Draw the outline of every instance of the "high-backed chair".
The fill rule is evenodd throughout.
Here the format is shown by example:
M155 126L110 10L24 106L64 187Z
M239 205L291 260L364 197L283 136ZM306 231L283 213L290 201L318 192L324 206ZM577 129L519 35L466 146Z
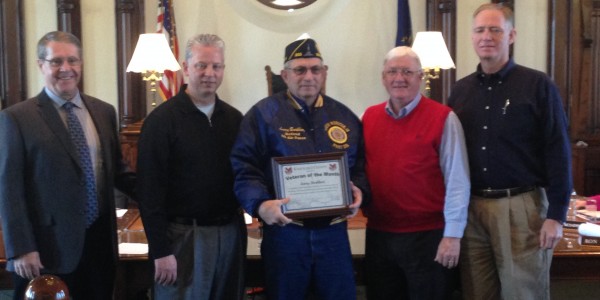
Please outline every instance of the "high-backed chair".
M267 83L268 97L279 92L287 89L287 86L283 79L280 75L274 73L269 65L266 65L265 68ZM324 80L321 90L321 94L325 94L326 89L325 88L326 85ZM327 66L324 66L326 73L328 69Z
M287 86L283 79L280 75L274 73L269 65L265 65L266 76L267 82L268 96L271 96L279 92L287 89Z

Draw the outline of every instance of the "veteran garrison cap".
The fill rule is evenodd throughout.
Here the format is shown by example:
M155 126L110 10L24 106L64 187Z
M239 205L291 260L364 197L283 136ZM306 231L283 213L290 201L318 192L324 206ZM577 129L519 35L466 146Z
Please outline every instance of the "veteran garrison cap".
M308 34L304 33L295 41L286 46L285 52L284 63L286 63L291 60L299 58L317 58L322 59L322 57L317 44L315 40L311 39Z

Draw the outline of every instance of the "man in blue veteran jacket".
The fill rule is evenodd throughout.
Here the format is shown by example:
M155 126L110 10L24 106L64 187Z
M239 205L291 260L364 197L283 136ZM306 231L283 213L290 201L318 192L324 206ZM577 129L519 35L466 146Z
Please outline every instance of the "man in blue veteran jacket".
M345 218L335 217L320 217L293 221L282 214L281 206L295 199L275 199L271 166L271 158L278 157L343 151L347 152L354 201L350 206L353 217L369 191L364 170L364 153L361 124L358 118L343 104L320 93L327 71L316 43L313 39L302 37L286 47L284 65L281 75L289 89L257 102L245 116L236 142L233 148L231 159L235 174L235 191L238 199L247 212L262 219L265 224L261 252L266 272L266 291L269 299L304 299L310 289L318 299L356 299L352 262Z

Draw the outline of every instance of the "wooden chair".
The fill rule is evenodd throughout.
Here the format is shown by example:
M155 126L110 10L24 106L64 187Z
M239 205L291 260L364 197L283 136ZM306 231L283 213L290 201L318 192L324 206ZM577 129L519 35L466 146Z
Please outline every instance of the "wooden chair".
M266 65L264 69L265 69L267 82L268 96L272 96L274 94L287 89L287 86L283 79L280 75L274 73L269 65ZM326 87L325 80L321 89L321 94L325 95ZM325 70L325 74L327 73L328 67L324 66Z
M269 65L266 65L265 67L267 83L268 87L268 96L271 96L279 92L287 89L287 86L283 79L280 75L274 73Z

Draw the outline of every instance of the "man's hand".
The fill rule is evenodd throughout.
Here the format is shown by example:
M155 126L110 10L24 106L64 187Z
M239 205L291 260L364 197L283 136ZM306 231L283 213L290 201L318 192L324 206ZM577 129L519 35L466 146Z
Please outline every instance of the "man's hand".
M357 214L360 207L362 203L362 191L351 182L351 188L353 196L353 202L349 207L351 210L351 214L347 216L349 217L353 217Z
M154 260L155 268L155 275L154 279L158 284L165 285L172 285L176 282L177 276L177 263L176 259L174 255L170 255L160 258Z
M434 260L437 262L450 269L457 266L459 261L460 247L460 238L448 237L443 237L439 244L436 256Z
M258 213L261 218L266 224L271 225L276 224L280 226L285 226L293 221L284 215L281 210L281 206L288 203L291 200L288 198L281 199L267 200L259 205Z
M22 277L30 280L40 275L40 270L45 267L41 263L39 256L39 252L34 251L22 255L17 257L14 261L14 265L16 274Z
M563 233L563 228L561 224L557 221L552 219L546 219L543 224L541 229L540 236L540 248L549 249L553 249L558 243L562 239Z

